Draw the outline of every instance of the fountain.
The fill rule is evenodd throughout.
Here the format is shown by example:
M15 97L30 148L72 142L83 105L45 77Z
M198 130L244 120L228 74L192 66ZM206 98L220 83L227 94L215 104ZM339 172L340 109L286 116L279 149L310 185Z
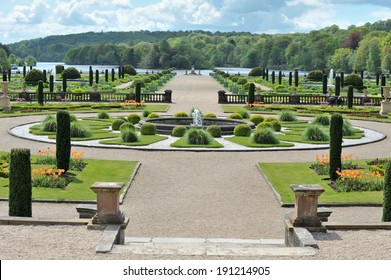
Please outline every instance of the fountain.
M329 86L333 86L334 72L334 70L332 69L330 69L328 80L328 84Z
M201 112L197 109L194 109L192 113L193 120L193 124L192 122L191 126L196 127L202 127L202 116Z
M222 135L232 135L235 127L240 124L249 124L252 129L256 128L255 127L254 123L248 121L232 119L220 118L203 118L199 109L194 109L191 117L171 117L153 118L141 120L135 127L139 128L145 123L152 123L156 125L156 133L166 135L171 135L173 128L179 125L182 125L189 129L194 127L206 129L209 125L218 125L222 131Z

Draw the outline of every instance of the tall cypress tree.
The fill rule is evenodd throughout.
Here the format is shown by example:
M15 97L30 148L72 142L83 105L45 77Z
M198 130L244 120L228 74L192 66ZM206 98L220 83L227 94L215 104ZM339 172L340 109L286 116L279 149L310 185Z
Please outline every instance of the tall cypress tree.
M391 220L391 162L389 162L386 166L385 170L384 185L384 195L383 208L383 212L382 221L385 222L390 222Z
M253 104L255 100L255 96L254 98L255 92L255 87L254 83L250 83L249 87L248 102L249 104Z
M331 116L330 125L330 142L329 155L330 163L329 161L330 166L329 175L331 180L335 180L339 177L337 171L342 169L342 164L341 159L342 149L343 127L343 116L337 113Z
M57 112L57 121L56 144L56 153L57 169L65 169L65 173L69 168L70 159L71 151L71 147L70 124L70 114L66 111L61 110Z
M32 181L31 174L30 151L29 149L11 149L10 159L9 186L9 216L32 217Z

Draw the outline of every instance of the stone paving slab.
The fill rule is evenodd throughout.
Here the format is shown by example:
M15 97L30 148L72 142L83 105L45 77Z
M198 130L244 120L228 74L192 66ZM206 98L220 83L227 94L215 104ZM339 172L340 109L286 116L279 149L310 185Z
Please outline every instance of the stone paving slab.
M190 256L232 256L236 257L255 256L313 256L318 252L313 248L291 248L285 247L284 240L270 239L272 240L264 239L255 240L241 239L211 238L132 238L125 238L125 245L113 245L112 254L129 252L127 253L134 255L167 255ZM137 242L142 240L146 242Z

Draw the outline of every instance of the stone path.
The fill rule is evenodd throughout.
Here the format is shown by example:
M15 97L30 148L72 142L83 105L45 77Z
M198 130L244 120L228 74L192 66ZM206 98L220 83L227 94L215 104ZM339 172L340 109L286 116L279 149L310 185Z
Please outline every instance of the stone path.
M119 89L124 89L128 88L132 85L133 81L131 81L117 86L114 88Z

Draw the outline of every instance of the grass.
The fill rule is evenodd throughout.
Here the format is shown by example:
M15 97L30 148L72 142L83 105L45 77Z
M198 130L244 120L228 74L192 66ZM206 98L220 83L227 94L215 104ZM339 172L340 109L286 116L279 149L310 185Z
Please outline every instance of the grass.
M238 136L231 136L233 137L228 137L224 139L240 145L253 148L262 148L281 147L290 147L294 146L294 144L285 142L281 142L278 144L260 144L250 143L249 141L250 137Z
M125 184L129 181L130 177L137 165L136 161L101 160L89 159L84 159L88 164L82 172L76 171L68 171L76 176L72 182L64 189L33 188L32 195L33 199L54 200L64 201L65 200L96 200L96 195L90 188L94 182L124 182ZM9 178L0 178L0 198L8 198L8 190ZM38 167L43 167L43 165L32 165L32 168Z
M214 139L212 143L208 145L194 145L185 143L185 139L183 137L171 144L171 147L182 148L221 148L224 146Z
M282 202L285 204L289 204L294 203L294 194L290 187L291 184L318 184L326 190L319 198L320 203L354 204L377 203L383 203L383 192L379 191L369 192L336 192L328 185L328 181L324 180L327 176L319 176L311 169L309 167L312 163L259 163L259 166L270 182L275 190L280 194Z
M149 145L166 139L169 137L157 135L140 135L139 140L138 142L124 143L120 138L116 139L104 140L99 142L100 144L115 145L134 146L144 146Z

